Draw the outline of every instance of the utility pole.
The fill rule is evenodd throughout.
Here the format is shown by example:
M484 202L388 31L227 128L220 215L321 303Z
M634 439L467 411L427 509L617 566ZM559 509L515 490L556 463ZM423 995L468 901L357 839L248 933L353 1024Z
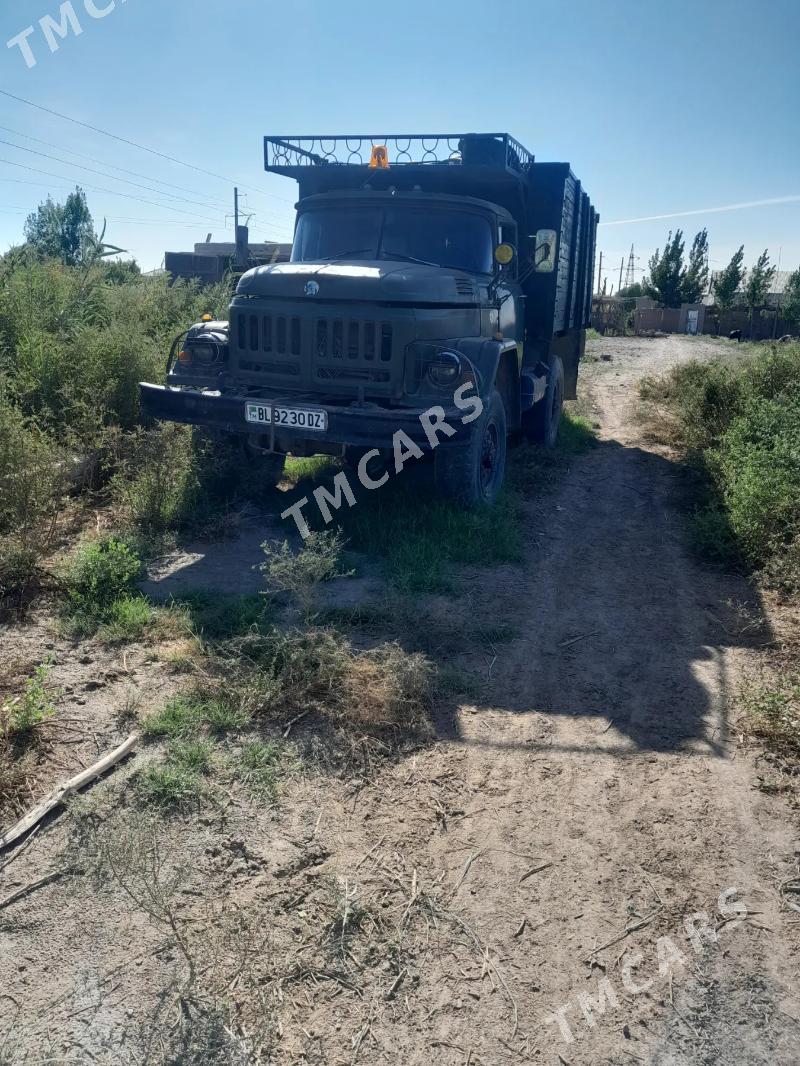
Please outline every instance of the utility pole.
M599 296L601 292L601 281L602 271L603 257L603 253L604 252L600 251L599 256L599 261L597 281L597 292Z
M625 261L623 256L621 260L619 279L618 292L622 289L624 265Z
M235 245L235 264L238 270L247 270L249 254L248 252L249 238L248 226L240 226L239 221L239 192L238 187L234 187L234 194Z

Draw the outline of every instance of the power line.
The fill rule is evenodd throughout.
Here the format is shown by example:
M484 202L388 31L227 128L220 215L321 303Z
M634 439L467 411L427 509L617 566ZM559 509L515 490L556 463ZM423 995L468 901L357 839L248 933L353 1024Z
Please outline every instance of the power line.
M94 132L168 161L225 182L231 185L238 185L243 188L248 188L259 195L266 195L261 191L242 182L238 182L215 172L212 172L188 162L166 154L82 121L35 103L4 90L0 89L0 94L16 101Z
M168 219L157 220L132 217L124 218L108 216L106 220L110 222L167 226L184 226L197 230L197 221ZM47 188L53 187L47 183L0 177L0 181L10 183ZM16 215L20 217L28 216L32 211L19 205L14 206L0 209L0 213ZM197 216L197 220L220 228L227 232L230 228L225 220L219 221L204 217ZM287 227L275 226L273 232L282 230L282 234L277 234L291 239L291 234ZM64 185L63 189L72 189L71 185ZM153 206L162 206L166 208L170 206L157 204Z
M164 159L231 184L236 184L231 179L158 151L74 118L15 95L5 90L0 89L0 94L43 112L80 126L98 134L102 135Z
M11 133L27 140L47 146L107 168L136 177L141 177L155 184L164 186L193 196L204 195L163 180L156 177L127 169L103 160L99 160L84 153L77 152L62 145L57 145L14 129L0 125L0 130ZM213 204L204 205L216 210L228 210L228 205L221 201L209 196L208 200L213 200ZM269 215L277 219L283 219L279 212L262 209L262 214ZM109 174L103 174L102 176L118 180L124 180ZM162 195L170 195L154 188L152 191ZM20 150L31 151L19 145L12 145ZM76 166L76 164L65 161L65 165ZM276 196L275 198L293 204L293 201L284 200ZM194 200L186 202L199 203ZM128 184L137 184L132 182Z
M208 221L208 217L192 212L187 212L176 207L172 204L165 204L152 201L127 193L110 190L85 183L87 188L110 195L126 198L150 205L171 210L204 221ZM0 158L0 162L36 173L55 178L61 181L70 181L69 176L59 175L20 163Z
M106 221L121 224L153 225L164 226L177 226L188 227L197 231L198 223L188 220L162 219L158 220L133 217L119 217L107 216ZM13 208L0 208L0 213L8 214L20 217L25 217L31 214L30 210L17 206ZM232 228L226 224L217 224L207 220L209 224L218 225L226 232Z
M140 177L159 185L162 185L193 196L204 195L147 174L136 172L73 150L61 145L55 145L48 141L41 139L11 128L0 125L0 129L6 132L30 141L44 145L89 161L98 165L136 177ZM223 206L223 200L216 201L219 206Z
M220 210L216 205L189 199L146 186L128 179L114 176L83 165L70 162L61 158L0 139L0 144L12 147L19 150L91 173L136 187L152 193L212 210Z

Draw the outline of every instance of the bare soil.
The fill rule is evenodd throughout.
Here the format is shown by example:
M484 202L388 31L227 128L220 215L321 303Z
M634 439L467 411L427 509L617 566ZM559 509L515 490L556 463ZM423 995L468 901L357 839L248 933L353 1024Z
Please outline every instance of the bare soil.
M681 360L718 352L710 341L673 337L595 341L582 376L583 402L599 423L599 446L573 460L554 491L526 503L528 546L524 566L470 571L459 594L420 606L457 630L465 615L513 626L514 640L451 663L478 683L479 698L436 714L434 743L347 781L308 770L289 779L276 808L235 790L200 814L160 825L160 857L148 865L131 845L120 877L91 858L125 838L136 815L125 786L142 754L92 790L86 804L49 822L0 875L0 1062L126 1063L241 1062L490 1066L523 1062L562 1064L791 1064L799 1061L798 918L779 890L797 872L796 829L784 800L758 791L758 768L737 727L737 690L773 635L752 585L698 564L688 551L678 507L686 476L675 457L645 441L636 416L636 382ZM121 674L118 653L92 652L81 673L81 651L53 640L38 623L24 634L6 632L1 646L31 654L49 640L71 687L58 714L80 720L104 750L125 732L115 717L129 683L151 704L175 684L161 662L132 651ZM208 587L224 552L226 581L238 565L241 588L250 588L261 530L184 556ZM3 908L11 893L52 871L75 871ZM206 1003L219 1003L220 1023L193 1007L189 982L204 986ZM360 587L366 601L379 595L372 581Z

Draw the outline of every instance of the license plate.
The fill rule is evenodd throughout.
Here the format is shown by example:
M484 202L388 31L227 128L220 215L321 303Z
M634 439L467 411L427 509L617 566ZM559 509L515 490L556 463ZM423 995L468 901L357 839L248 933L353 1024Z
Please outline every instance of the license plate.
M248 422L267 424L271 424L272 418L272 410L271 406L252 403L247 403L245 417Z
M247 422L268 425L272 424L279 426L294 429L302 429L317 432L323 432L327 430L327 412L316 409L276 406L254 403L247 403L245 414Z

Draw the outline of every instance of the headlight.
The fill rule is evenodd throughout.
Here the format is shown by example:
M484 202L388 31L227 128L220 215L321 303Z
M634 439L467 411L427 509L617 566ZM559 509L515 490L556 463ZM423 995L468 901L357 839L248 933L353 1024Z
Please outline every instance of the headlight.
M406 347L407 388L410 393L414 393L426 383L440 389L451 387L457 383L465 368L465 362L460 353L442 344L428 341L413 341Z
M427 366L427 374L434 385L440 388L445 388L454 384L458 379L462 370L461 358L458 353L450 350L443 349L436 351L430 359Z

